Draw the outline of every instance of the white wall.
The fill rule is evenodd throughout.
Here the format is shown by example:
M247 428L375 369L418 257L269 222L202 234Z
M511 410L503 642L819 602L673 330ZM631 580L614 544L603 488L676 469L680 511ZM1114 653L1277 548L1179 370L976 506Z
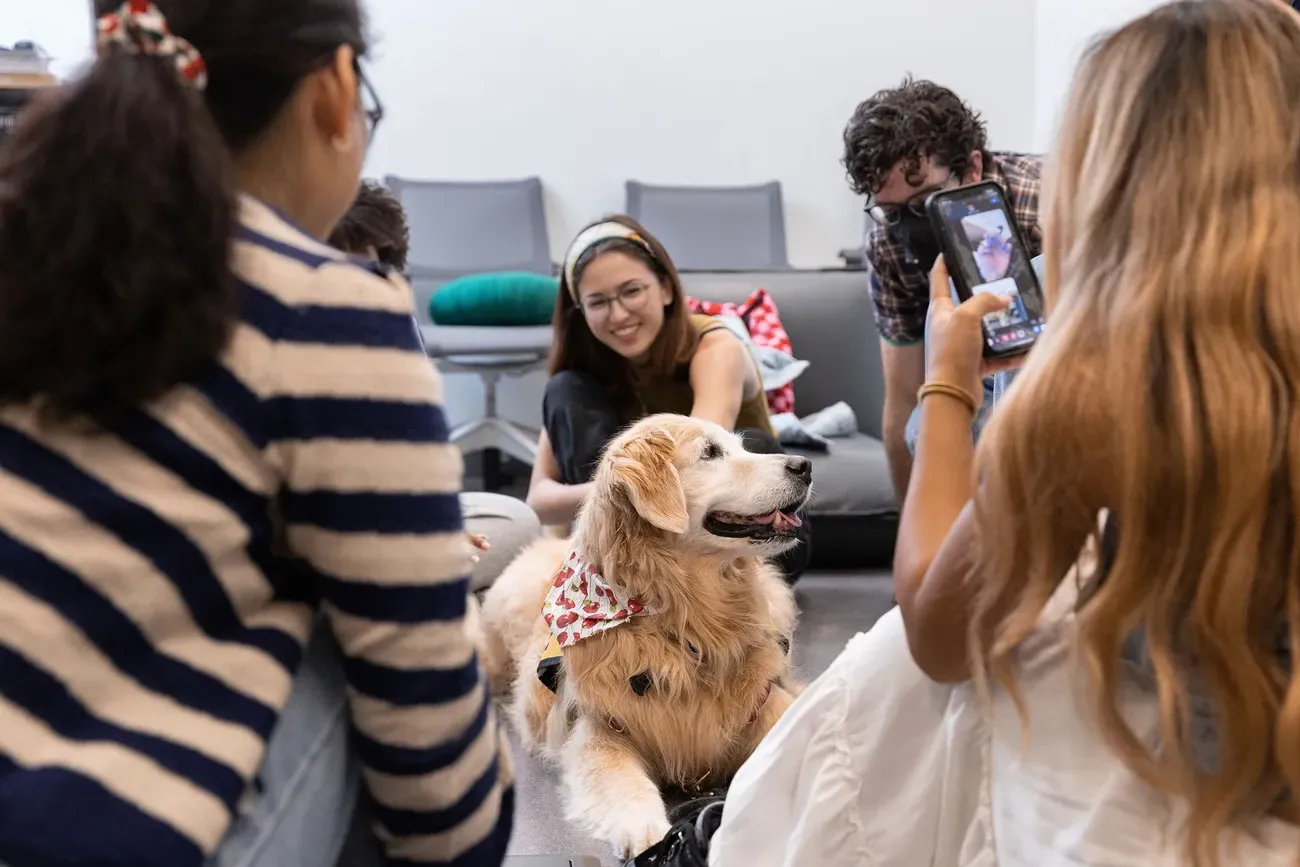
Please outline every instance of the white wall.
M1034 76L1034 150L1046 152L1051 147L1060 112L1081 53L1096 38L1161 4L1156 0L1039 0L1034 39L1036 53Z
M26 40L34 41L52 56L51 72L62 78L73 73L79 65L91 57L92 32L90 0L39 0L35 2L22 2L18 0L0 0L0 45L11 46L14 42Z
M547 186L555 256L584 221L622 207L623 183L628 178L660 183L748 183L779 179L785 187L790 256L796 266L834 265L838 249L861 242L861 203L848 192L840 160L842 128L858 101L910 72L948 84L985 114L995 148L1045 150L1080 50L1092 37L1154 6L1154 0L989 0L976 4L938 0L662 0L654 4L612 4L604 0L367 0L377 44L371 71L388 113L366 171L453 180L541 175ZM32 38L56 56L55 72L66 75L90 55L89 0L43 0L37 4L0 0L0 44ZM500 401L508 416L536 424L539 378L504 384ZM454 376L448 384L453 421L471 417L482 405L476 377ZM995 39L982 39L994 21Z
M553 247L558 257L582 223L623 207L623 182L630 178L652 183L729 184L783 181L790 257L794 265L833 266L839 248L860 243L864 224L860 202L849 193L840 161L842 130L857 103L877 89L897 83L907 71L949 84L986 114L995 147L1026 149L1033 144L1033 70L1034 0L985 0L979 3L927 0L665 0L650 4L581 0L541 3L522 0L368 0L376 36L374 83L388 111L367 171L429 178L466 179L541 176L548 189ZM997 21L993 50L980 49L970 36L987 30L989 21Z
M976 5L939 0L802 0L664 0L648 6L585 0L539 3L522 0L367 0L373 29L378 36L373 73L388 114L366 171L455 180L540 175L546 184L556 256L583 222L623 207L623 181L632 178L654 183L757 183L779 178L785 187L790 258L798 266L834 265L839 248L860 243L863 223L859 201L849 193L839 161L843 126L859 100L910 72L950 84L985 114L995 148L1028 149L1035 145L1035 6L1075 5L1063 0L987 0ZM30 37L54 54L56 74L70 74L90 54L89 0L46 0L30 3L0 1L0 45ZM998 21L997 51L971 52L969 38L991 20Z
M583 220L620 208L625 178L667 183L744 183L780 179L785 184L791 257L797 265L832 265L837 249L860 241L861 214L838 165L841 129L858 99L910 72L949 83L986 115L995 147L1047 150L1079 53L1095 36L1157 5L1156 0L989 0L978 5L939 0L806 0L799 7L780 0L664 0L650 7L585 0L539 3L522 0L369 0L373 28L379 37L374 73L389 113L367 171L447 178L542 176L547 183L556 255ZM34 3L0 1L0 45L32 38L53 55L55 74L68 75L90 56L90 0L44 0ZM974 51L969 38L998 21L997 50Z

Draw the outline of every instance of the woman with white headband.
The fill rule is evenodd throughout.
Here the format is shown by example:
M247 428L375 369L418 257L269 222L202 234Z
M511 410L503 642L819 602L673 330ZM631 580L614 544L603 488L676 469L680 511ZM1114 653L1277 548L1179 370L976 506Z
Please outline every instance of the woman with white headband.
M587 494L590 480L604 445L621 427L646 415L668 412L704 418L741 433L750 452L781 453L782 449L773 432L759 371L747 348L723 324L710 316L689 314L678 273L662 244L628 216L614 216L585 228L574 241L567 252L553 322L555 333L543 409L544 424L527 500L545 524L569 524ZM778 559L778 565L792 584L802 573L809 559L809 523L805 515L799 531L801 543Z

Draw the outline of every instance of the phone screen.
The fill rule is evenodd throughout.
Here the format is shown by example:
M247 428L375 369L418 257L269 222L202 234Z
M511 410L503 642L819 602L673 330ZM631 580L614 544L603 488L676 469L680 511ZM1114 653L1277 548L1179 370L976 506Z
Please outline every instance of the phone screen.
M935 194L931 202L932 214L936 211L942 234L942 244L949 271L962 294L991 293L1010 298L1010 305L1002 311L984 317L986 352L1000 354L1027 350L1041 332L1045 322L1042 293L1001 188L995 183L981 183L973 186Z

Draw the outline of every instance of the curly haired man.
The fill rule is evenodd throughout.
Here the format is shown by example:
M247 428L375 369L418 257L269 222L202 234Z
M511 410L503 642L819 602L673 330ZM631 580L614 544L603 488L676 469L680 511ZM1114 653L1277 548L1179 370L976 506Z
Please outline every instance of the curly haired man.
M927 196L939 190L988 179L1002 184L1033 258L1042 251L1038 211L1041 157L987 150L987 130L980 116L953 92L930 81L907 79L899 86L877 92L858 106L844 131L844 162L854 192L867 196L866 210L872 221L867 240L867 257L877 325L881 335L885 393L882 433L900 506L905 495L912 462L905 432L924 378L924 332L929 297L928 272L941 250L923 208Z

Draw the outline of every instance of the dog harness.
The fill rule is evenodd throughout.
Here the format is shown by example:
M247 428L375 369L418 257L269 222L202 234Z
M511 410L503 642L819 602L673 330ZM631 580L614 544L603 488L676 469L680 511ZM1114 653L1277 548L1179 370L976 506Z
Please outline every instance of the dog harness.
M557 690L562 663L563 649L625 623L633 617L650 613L641 602L622 588L608 581L575 551L570 551L565 563L554 576L543 605L543 618L550 631L549 641L537 668L537 677L553 692Z
M563 649L628 622L633 617L654 613L624 589L608 581L575 551L570 551L563 566L556 573L543 604L543 618L550 631L548 643L537 666L537 678L552 692L557 692L563 661ZM641 672L629 678L629 686L637 696L644 696L654 684L650 672ZM756 722L771 693L773 683L768 683L747 724ZM614 732L626 733L624 725L614 717L607 717L606 722ZM783 653L789 654L790 642L787 636L777 636L777 642ZM691 654L698 655L696 648L688 643Z

